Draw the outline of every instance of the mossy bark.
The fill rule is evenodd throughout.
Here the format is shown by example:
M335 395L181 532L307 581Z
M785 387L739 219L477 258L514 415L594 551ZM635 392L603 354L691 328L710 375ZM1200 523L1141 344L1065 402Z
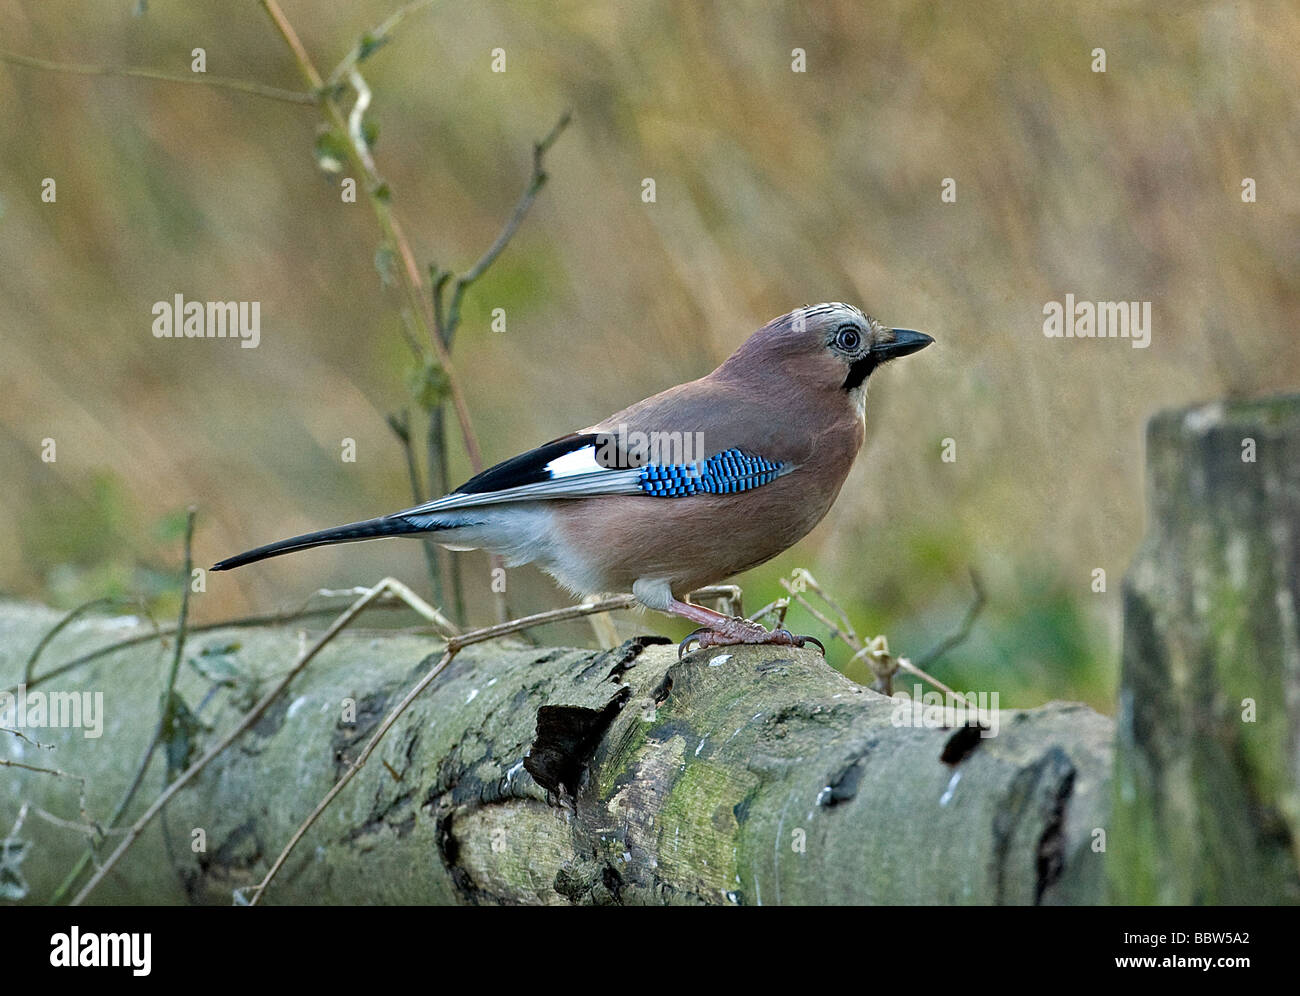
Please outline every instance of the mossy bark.
M1115 900L1140 903L1267 904L1300 900L1300 601L1300 396L1259 401L1218 403L1156 416L1148 428L1149 520L1145 542L1127 577L1124 594L1125 627L1118 727L1112 887Z
M1078 705L1002 713L997 737L896 724L898 704L845 679L812 650L754 647L698 652L678 662L676 648L644 638L605 653L492 643L468 648L395 726L374 756L304 839L264 898L277 903L1016 903L1097 901L1105 881L1095 832L1107 824L1111 722ZM177 797L92 898L99 902L229 903L235 888L252 885L399 697L436 659L436 641L408 635L351 631L329 646L263 720ZM9 755L86 776L88 817L103 819L127 782L152 730L165 656L156 644L107 656L50 687L104 692L104 736L89 740L74 730L30 730L51 752L13 740ZM203 726L172 745L178 755L203 749L293 660L301 638L285 628L208 632L189 641L180 692ZM29 813L19 836L30 845L20 866L30 901L45 901L80 852L82 835ZM79 820L76 783L31 772L0 768L0 827L7 830L24 800L64 819ZM13 684L30 649L57 617L46 609L0 605L0 680ZM59 635L48 659L64 659L124 635L121 625L88 620ZM161 788L165 768L159 759L146 779L141 804Z

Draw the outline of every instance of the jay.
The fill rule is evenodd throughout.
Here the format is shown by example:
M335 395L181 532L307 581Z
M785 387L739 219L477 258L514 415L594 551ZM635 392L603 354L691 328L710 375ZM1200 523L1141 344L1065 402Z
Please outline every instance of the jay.
M484 549L501 555L510 567L535 562L573 594L594 595L631 591L643 606L693 621L701 627L682 644L697 642L700 648L753 642L803 646L806 638L719 613L686 600L688 593L766 562L799 541L824 517L839 493L864 439L866 390L870 376L881 364L924 348L934 340L924 333L887 327L849 304L826 303L795 310L762 326L711 374L649 397L593 425L547 443L486 470L447 495L403 511L278 541L223 560L211 569L221 572L273 556L324 545L398 535L423 535L452 550Z

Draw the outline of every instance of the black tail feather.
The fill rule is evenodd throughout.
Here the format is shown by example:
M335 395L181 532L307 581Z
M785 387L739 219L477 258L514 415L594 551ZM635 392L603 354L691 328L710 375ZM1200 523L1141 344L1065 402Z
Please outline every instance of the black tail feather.
M431 531L428 524L417 524L399 516L384 516L302 535L268 544L225 559L212 566L212 571L225 571L265 559L288 553L320 546L390 536L410 534Z

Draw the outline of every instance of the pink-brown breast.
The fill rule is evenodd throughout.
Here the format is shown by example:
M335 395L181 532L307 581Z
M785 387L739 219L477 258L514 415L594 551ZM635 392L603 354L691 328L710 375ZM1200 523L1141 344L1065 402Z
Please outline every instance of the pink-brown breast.
M556 502L554 510L557 547L577 552L583 569L560 579L587 593L629 591L638 578L668 579L675 596L720 581L765 562L798 542L824 517L837 496L865 437L862 417L847 403L841 411L811 413L798 410L712 412L703 435L710 454L735 446L760 457L796 463L796 470L770 483L733 495L700 494L681 498L638 496L605 497ZM678 424L668 428L691 432L696 426ZM597 428L612 429L620 415ZM819 427L809 430L815 413Z

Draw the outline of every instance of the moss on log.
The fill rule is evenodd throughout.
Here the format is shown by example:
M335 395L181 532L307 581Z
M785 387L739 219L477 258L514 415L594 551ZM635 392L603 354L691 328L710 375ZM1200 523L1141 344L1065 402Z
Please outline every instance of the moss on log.
M1124 638L1118 729L1112 884L1115 900L1132 903L1265 904L1300 901L1300 581L1300 395L1260 401L1220 403L1160 414L1148 426L1148 523L1146 539L1125 581Z

